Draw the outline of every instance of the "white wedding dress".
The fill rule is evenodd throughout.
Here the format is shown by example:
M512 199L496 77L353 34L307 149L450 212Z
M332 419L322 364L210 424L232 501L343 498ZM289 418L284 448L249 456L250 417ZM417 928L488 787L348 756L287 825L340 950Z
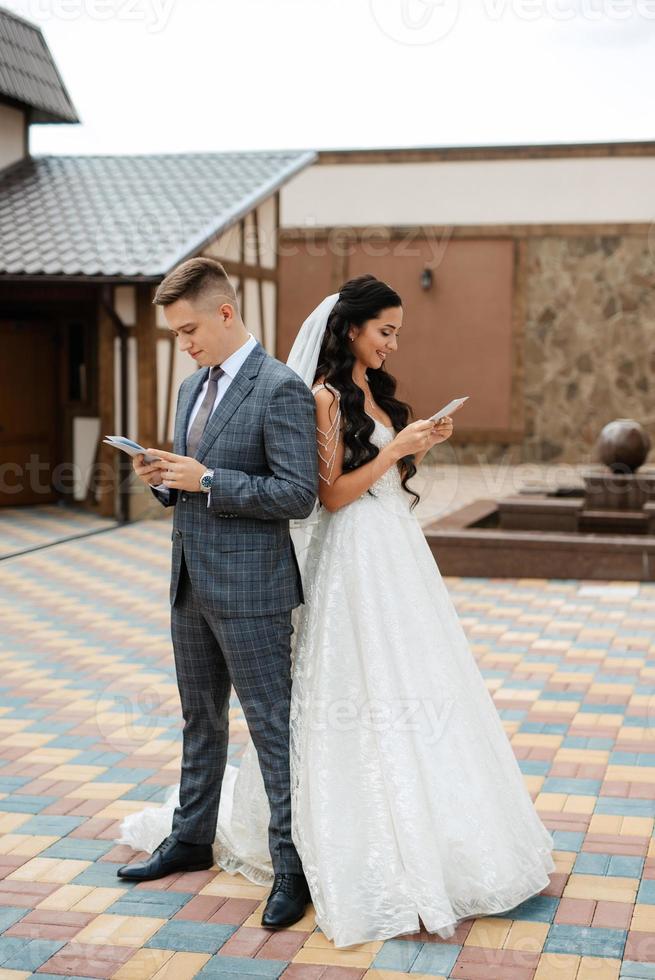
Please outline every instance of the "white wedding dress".
M293 836L309 884L318 926L339 947L418 931L421 919L427 930L449 939L460 919L507 912L548 886L554 841L537 814L495 706L471 652L456 611L394 465L359 499L333 513L321 508L307 554L305 604L293 612L296 624L290 730ZM228 764L222 790L214 855L220 866L264 885L273 881L267 836L269 810L253 744L248 742L239 768ZM150 852L170 831L177 790L161 808L148 808L124 818L120 841ZM372 441L381 448L395 433L376 420Z

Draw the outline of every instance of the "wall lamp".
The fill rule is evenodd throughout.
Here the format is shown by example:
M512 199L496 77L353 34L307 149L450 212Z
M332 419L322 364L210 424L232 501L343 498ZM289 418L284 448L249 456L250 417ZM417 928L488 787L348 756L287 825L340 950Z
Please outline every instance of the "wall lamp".
M425 267L422 271L420 277L420 285L423 290L428 290L432 287L433 283L433 274L431 268Z

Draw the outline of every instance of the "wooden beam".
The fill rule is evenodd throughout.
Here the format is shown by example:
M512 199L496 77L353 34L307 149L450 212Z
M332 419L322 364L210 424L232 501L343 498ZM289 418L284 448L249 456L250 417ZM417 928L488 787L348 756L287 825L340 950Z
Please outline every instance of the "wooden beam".
M257 280L258 298L259 323L263 347L271 353L270 340L266 326L266 321L263 288L263 280L260 276ZM262 268L260 233L258 208L255 208L252 213L254 230L255 248L257 266Z
M113 303L112 288L106 288L106 297L98 303L98 412L100 420L100 442L96 456L97 470L94 481L96 491L97 511L101 516L112 517L116 515L117 458L118 452L102 442L103 436L115 433L115 400L116 396L114 380L115 374L115 326L108 310L108 304Z
M149 446L157 445L158 440L157 365L157 340L158 330L156 322L156 308L152 303L153 291L149 285L137 285L136 290L136 325L135 329L137 368L137 386L138 438L142 445Z
M632 235L648 239L653 230L650 222L599 223L569 223L555 222L538 224L426 225L411 225L403 226L371 225L363 227L347 226L288 227L280 230L280 240L282 245L296 241L326 242L327 249L334 240L340 243L345 239L360 242L372 238L379 245L381 241L414 240L418 237L440 240L444 237L467 239L472 238L495 238L502 237L525 238L595 236L617 236Z
M241 317L244 322L246 318L246 296L245 279L247 274L246 269L247 265L246 260L245 248L246 226L246 218L243 218L240 223L240 258L238 276L239 274L239 301ZM234 268L235 263L231 263L225 268L229 275Z
M655 156L655 141L645 141L536 145L461 146L335 150L320 151L316 165L336 165L400 163L413 162L491 160L583 158L630 157L644 157Z
M166 401L163 433L161 435L160 443L164 449L169 449L169 432L171 420L173 389L175 374L176 351L177 347L176 339L174 335L170 335L168 374L166 389L167 393L166 397Z
M278 345L280 314L280 294L281 292L279 278L280 229L280 193L278 189L275 195L274 203L275 211L275 244L274 259L275 285L274 308L274 332L273 355L279 358L279 349Z
M224 266L229 275L240 276L265 281L277 281L276 269L251 264L226 258L216 256L217 260Z

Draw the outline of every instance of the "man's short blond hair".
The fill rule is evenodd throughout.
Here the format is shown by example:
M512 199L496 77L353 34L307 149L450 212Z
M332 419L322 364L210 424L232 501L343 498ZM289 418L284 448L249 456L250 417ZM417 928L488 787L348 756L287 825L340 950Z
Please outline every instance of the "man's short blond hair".
M153 303L162 306L167 306L183 298L192 302L201 298L222 295L238 310L238 302L235 290L222 264L211 257L198 256L185 261L169 273L157 288Z

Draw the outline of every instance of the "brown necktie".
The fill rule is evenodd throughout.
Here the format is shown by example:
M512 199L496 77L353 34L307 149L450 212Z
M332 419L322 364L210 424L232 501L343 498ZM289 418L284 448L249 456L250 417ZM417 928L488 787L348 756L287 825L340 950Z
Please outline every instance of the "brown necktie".
M218 380L225 372L220 366L213 366L210 371L206 392L200 407L193 421L187 437L187 455L194 458L208 420L211 415L216 397Z

